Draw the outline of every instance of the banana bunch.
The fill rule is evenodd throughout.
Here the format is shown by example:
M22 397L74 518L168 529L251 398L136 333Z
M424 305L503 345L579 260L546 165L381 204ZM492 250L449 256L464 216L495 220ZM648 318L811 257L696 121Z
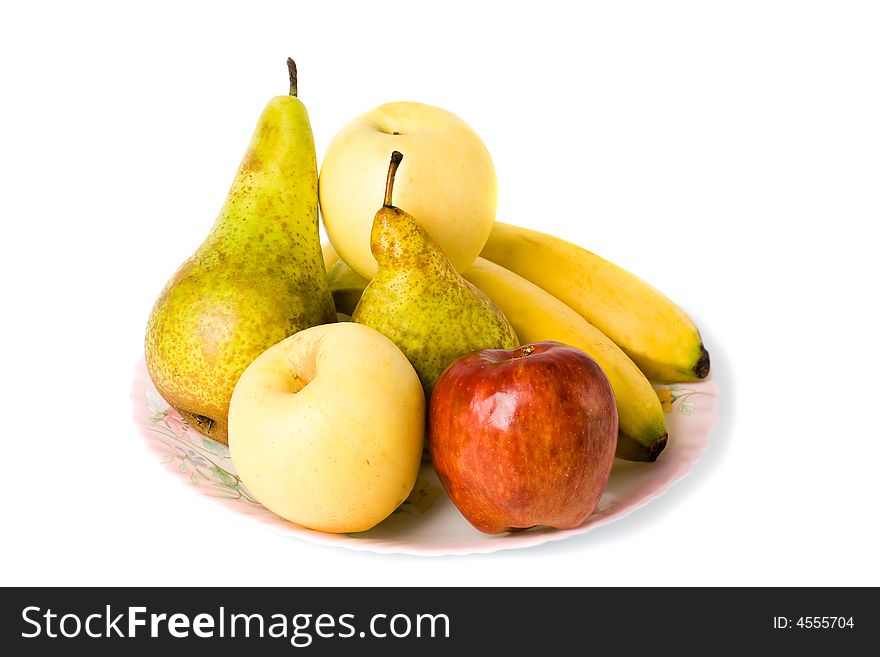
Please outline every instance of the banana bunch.
M651 286L625 270L576 245L539 232L496 222L479 259L461 275L488 295L509 319L522 343L553 340L577 347L591 355L605 371L614 392L619 416L618 458L634 461L654 461L667 443L667 433L663 409L651 382L666 383L703 379L709 372L709 357L696 326L680 308ZM350 315L368 281L347 268L329 244L323 246L328 282L339 312Z
M686 313L656 289L629 272L576 245L543 233L496 222L480 255L514 272L539 286L568 305L621 347L650 380L659 383L695 381L707 377L709 370L709 355L702 342L699 330Z

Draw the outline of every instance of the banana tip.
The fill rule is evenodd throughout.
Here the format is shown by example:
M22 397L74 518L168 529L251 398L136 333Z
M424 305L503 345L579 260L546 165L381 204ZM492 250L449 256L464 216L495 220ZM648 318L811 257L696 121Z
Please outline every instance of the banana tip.
M624 460L638 462L654 462L665 448L668 441L668 434L665 433L656 439L649 445L638 443L631 439L623 439L623 436L619 436L617 448L616 457Z
M701 343L700 348L700 356L693 369L694 373L699 379L703 379L709 374L710 368L710 358L709 353Z
M661 438L654 442L649 448L647 456L647 461L652 462L656 461L659 455L665 448L668 441L668 434L664 434Z

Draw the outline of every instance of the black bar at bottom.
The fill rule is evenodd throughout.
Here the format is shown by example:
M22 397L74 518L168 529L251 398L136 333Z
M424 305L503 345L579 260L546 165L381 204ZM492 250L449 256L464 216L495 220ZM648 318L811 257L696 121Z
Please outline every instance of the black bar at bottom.
M352 588L3 588L0 620L2 648L13 647L17 655L36 648L38 654L54 654L54 650L81 648L91 655L116 654L132 645L161 649L164 655L190 654L202 648L214 654L286 654L304 647L309 654L336 654L356 650L381 650L385 655L447 655L449 650L486 646L519 654L534 650L573 650L579 652L609 649L622 655L659 647L686 654L704 654L718 650L798 650L800 654L854 654L848 651L879 644L880 608L873 588Z

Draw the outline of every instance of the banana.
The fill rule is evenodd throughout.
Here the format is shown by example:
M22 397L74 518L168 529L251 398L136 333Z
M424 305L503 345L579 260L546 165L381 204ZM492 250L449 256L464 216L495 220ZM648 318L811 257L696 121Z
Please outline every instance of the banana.
M480 256L514 272L542 288L577 312L619 346L650 380L660 383L692 381L707 377L710 367L709 355L702 342L699 330L686 313L656 289L627 271L582 248L558 238L532 230L497 222Z
M581 349L593 357L607 375L613 389L618 409L619 427L617 454L619 458L636 461L654 461L668 442L665 418L658 395L645 376L627 355L613 342L576 312L541 288L512 272L483 258L479 258L462 275L488 295L508 318L523 343L553 340Z
M617 456L631 461L654 461L665 446L667 439L665 419L660 401L654 389L634 363L609 339L577 313L542 289L519 276L479 257L472 267L463 273L464 277L492 298L512 324L523 343L554 340L580 348L591 355L606 373L612 386L618 408L619 424ZM328 283L335 298L344 298L352 308L367 282L349 270L329 245L324 245L325 264L328 268Z

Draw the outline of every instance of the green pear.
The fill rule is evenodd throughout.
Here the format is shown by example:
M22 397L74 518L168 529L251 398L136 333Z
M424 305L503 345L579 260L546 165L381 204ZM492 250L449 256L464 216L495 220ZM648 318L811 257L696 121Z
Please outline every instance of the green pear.
M325 275L318 229L317 163L312 132L305 105L296 97L296 67L289 59L290 95L272 98L264 109L221 212L207 238L170 279L157 300L148 321L145 344L147 370L159 393L199 431L221 442L227 442L227 418L231 394L243 370L263 351L291 334L311 326L336 321L336 313Z
M403 155L394 150L387 176L384 204L375 215L370 236L371 251L378 264L378 271L365 289L352 315L352 320L379 330L392 340L408 358L416 371L428 397L443 370L458 357L475 350L487 348L513 349L519 343L513 327L500 310L488 297L459 274L438 246L412 216L391 204L394 178Z

